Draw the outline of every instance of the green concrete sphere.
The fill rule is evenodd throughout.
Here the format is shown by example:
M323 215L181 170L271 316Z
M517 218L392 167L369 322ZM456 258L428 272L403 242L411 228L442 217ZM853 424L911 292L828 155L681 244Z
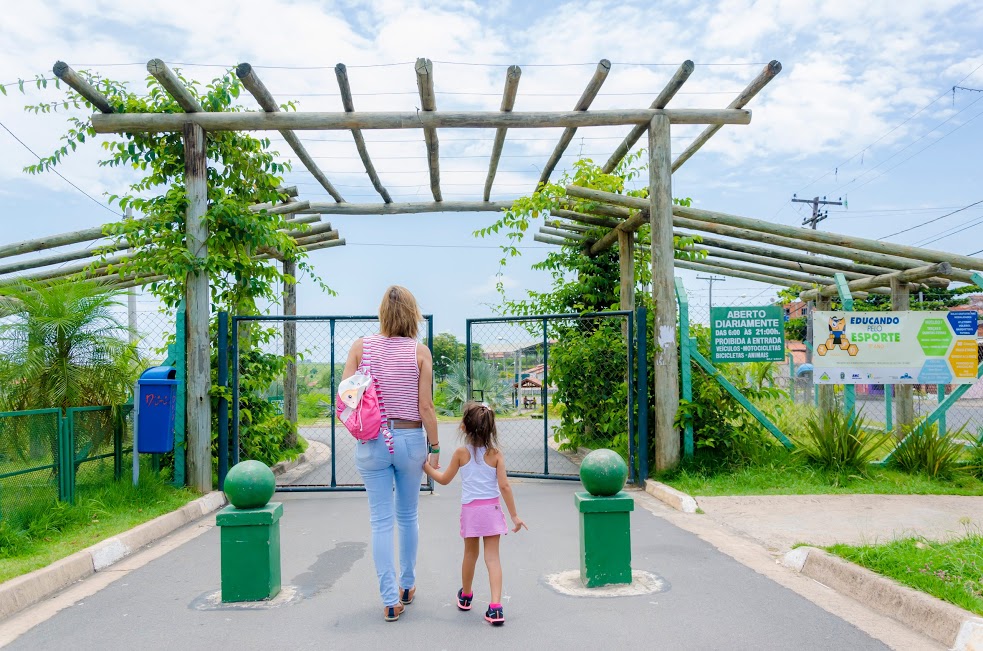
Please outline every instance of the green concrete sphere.
M606 449L599 449L591 452L582 460L580 471L580 477L584 486L590 494L597 496L613 496L624 488L628 475L628 468L626 463L620 455L612 450Z
M249 509L263 507L268 503L274 494L275 488L275 476L268 466L259 461L254 460L242 461L230 469L226 476L224 484L224 491L230 503L238 509Z

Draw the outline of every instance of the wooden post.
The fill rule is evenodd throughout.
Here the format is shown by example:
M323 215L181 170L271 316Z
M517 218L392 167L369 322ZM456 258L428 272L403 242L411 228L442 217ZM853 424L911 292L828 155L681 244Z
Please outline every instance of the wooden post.
M433 64L429 59L419 58L416 63L415 67L422 112L436 112L433 73ZM424 128L424 138L427 149L431 191L435 202L442 202L442 196L440 188L439 152L439 141L435 128Z
M190 486L203 493L211 492L211 411L209 391L211 383L209 324L210 315L209 298L210 289L208 275L203 269L188 272L186 284L187 328L186 358L187 478ZM207 228L205 217L207 210L207 177L206 134L199 125L188 123L184 128L185 182L188 202L186 216L186 239L191 258L202 264L207 257Z
M297 422L297 321L283 321L283 356L287 358L287 366L283 379L283 414L296 428ZM297 262L293 260L283 260L283 267L283 316L297 316ZM287 438L286 443L289 448L297 444L297 433L295 429Z
M913 387L909 385L899 384L894 387L896 416L895 422L898 426L899 436L906 436L914 420ZM908 283L898 279L891 279L891 293L892 311L908 311L910 306L910 291Z
M129 341L131 345L135 345L139 339L138 334L138 326L136 306L136 290L134 286L127 290L127 311L128 319ZM132 207L127 206L125 213L125 220L132 220Z
M821 419L825 420L827 414L832 414L835 408L834 389L834 385L828 384L818 385L818 405ZM815 299L816 311L829 311L831 308L831 298L827 296L820 296ZM813 339L822 339L822 335L813 329ZM815 381L815 370L814 372L814 383ZM812 313L809 318L813 318Z
M674 249L672 228L671 154L670 123L665 115L657 115L651 120L649 130L649 186L653 299L656 350L653 377L655 392L654 410L655 454L655 470L665 470L677 465L680 458L680 441L674 423L679 401L678 355L676 336L677 307L674 292L674 275L673 271Z
M635 303L634 233L619 232L619 258L620 280L620 296L619 309L625 311L634 311ZM623 325L623 336L627 338L628 334L628 325L627 320Z

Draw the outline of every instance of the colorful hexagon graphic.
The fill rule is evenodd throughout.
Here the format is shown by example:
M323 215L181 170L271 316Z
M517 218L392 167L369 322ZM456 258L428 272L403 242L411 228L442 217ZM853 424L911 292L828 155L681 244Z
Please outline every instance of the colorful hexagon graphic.
M817 353L821 356L825 356L828 351L828 350L825 344L819 344L817 348Z
M850 344L848 348L848 354L851 356L855 356L857 355L859 351L858 346L854 344Z
M956 378L969 378L976 379L978 370L978 348L976 342L969 339L962 339L957 340L948 358L954 374Z
M951 383L953 378L948 363L945 359L931 359L926 360L918 375L918 384L947 384Z
M946 320L930 318L925 320L919 330L917 335L917 339L922 349L926 356L935 357L940 357L946 354L953 339L953 336Z

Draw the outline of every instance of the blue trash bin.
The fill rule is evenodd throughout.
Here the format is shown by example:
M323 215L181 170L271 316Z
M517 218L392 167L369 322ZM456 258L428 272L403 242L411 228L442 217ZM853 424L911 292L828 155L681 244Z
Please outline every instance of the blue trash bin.
M177 382L175 368L167 366L160 366L146 369L138 379L139 401L137 424L137 452L142 453L170 453L174 447L175 415Z

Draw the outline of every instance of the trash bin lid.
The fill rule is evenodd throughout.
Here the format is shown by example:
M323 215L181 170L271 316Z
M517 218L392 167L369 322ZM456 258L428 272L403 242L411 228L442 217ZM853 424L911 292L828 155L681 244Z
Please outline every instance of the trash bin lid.
M805 363L796 368L796 376L801 376L807 373L812 373L814 368L812 364Z
M174 380L176 377L176 368L169 366L158 366L146 369L140 376L140 380Z

